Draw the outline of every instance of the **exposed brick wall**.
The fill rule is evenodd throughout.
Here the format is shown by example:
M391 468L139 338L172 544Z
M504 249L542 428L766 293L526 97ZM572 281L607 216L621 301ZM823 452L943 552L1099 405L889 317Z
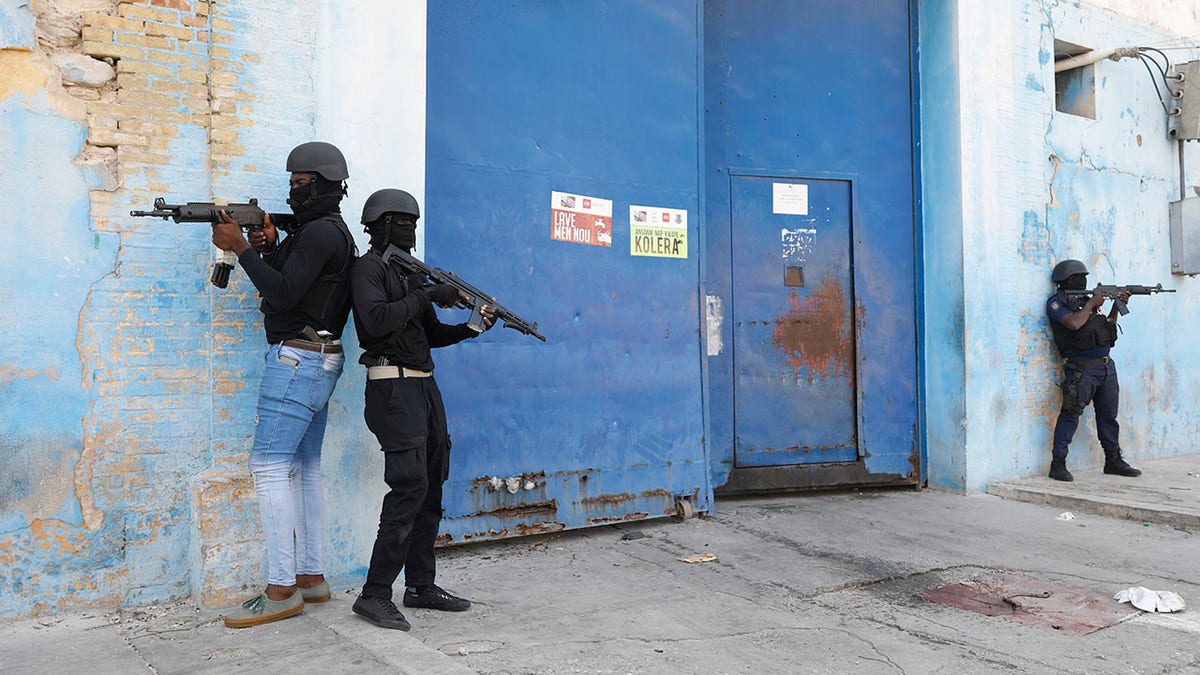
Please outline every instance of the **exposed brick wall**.
M206 279L213 252L206 225L129 217L130 208L146 209L157 195L172 201L240 201L245 195L221 195L219 190L258 170L247 158L243 132L255 125L248 115L255 97L239 85L246 67L259 63L259 55L234 47L235 21L221 12L237 13L239 3L202 0L59 0L35 3L39 59L56 64L62 80L43 85L81 105L86 134L76 164L91 175L89 226L99 235L120 238L119 251L112 272L92 284L78 318L76 344L83 369L80 385L88 401L72 483L79 517L34 517L26 528L0 536L0 561L12 571L3 578L12 591L0 614L37 616L82 608L146 603L193 595L202 601L225 602L262 579L256 505L244 460L250 434L259 352L245 349L262 341L252 288L238 271L229 290L216 295ZM79 429L80 420L65 419L63 427Z

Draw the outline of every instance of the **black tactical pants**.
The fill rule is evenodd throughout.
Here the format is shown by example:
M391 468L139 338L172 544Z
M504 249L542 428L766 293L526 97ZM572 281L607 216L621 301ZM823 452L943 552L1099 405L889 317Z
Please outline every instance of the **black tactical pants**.
M378 531L362 595L391 599L393 584L403 568L407 586L433 585L435 576L434 546L442 514L442 486L448 475L450 444L443 402L434 377L367 380L365 414L366 424L380 442L384 456L384 479L390 489L383 500Z

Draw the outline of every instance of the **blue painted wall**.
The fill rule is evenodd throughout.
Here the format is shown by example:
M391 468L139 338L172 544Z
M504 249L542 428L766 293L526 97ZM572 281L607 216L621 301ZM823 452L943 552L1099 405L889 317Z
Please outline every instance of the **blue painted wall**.
M965 444L965 372L963 360L964 320L964 268L960 130L960 66L958 26L959 4L953 0L921 2L918 32L918 60L920 67L921 202L924 227L922 233L923 301L922 385L927 481L930 486L954 489L966 484L966 466L962 449Z
M116 240L89 230L89 189L95 176L73 163L85 135L84 107L46 86L55 78L49 64L34 58L33 16L26 5L9 2L0 7L0 129L0 180L10 187L0 244L9 254L0 272L0 326L0 457L0 616L25 611L34 603L47 603L43 584L65 578L77 579L80 571L104 565L114 553L106 546L85 547L86 539L66 534L79 532L85 518L76 492L83 479L76 471L84 450L79 425L88 412L88 398L80 383L89 376L76 343L80 309L90 294L89 281L110 272L116 256Z
M1192 452L1187 440L1196 384L1185 377L1191 353L1182 341L1197 323L1197 304L1188 301L1195 280L1171 275L1167 225L1168 203L1179 196L1177 147L1167 139L1164 113L1144 65L1134 60L1096 63L1096 119L1055 111L1053 61L1055 39L1096 49L1134 45L1179 44L1167 31L1086 3L1050 3L1008 0L992 4L923 3L922 29L924 210L925 216L925 382L930 484L959 490L980 491L993 481L1046 473L1050 458L1051 430L1059 408L1060 361L1052 344L1043 304L1053 290L1048 274L1058 260L1077 257L1091 268L1091 283L1163 283L1180 293L1136 300L1114 353L1122 383L1122 444L1132 461ZM1090 410L1085 415L1067 463L1074 471L1098 471L1102 459ZM1196 148L1188 148L1189 185L1196 184ZM1170 51L1176 62L1197 56L1187 49Z

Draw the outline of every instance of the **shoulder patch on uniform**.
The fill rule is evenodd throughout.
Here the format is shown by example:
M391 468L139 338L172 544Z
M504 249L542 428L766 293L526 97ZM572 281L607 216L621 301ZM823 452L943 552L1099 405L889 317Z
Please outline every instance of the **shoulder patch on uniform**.
M1050 304L1050 308L1053 310L1057 310L1061 307L1058 301L1054 301Z

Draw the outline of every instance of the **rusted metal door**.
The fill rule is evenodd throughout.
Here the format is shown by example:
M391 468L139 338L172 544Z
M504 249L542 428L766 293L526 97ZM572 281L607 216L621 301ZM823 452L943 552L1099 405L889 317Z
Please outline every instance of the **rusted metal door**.
M718 494L866 484L912 484L919 481L916 251L917 231L914 185L913 31L916 3L904 0L704 0L704 204L707 434L714 486Z
M849 181L731 175L732 266L735 271L732 288L733 352L735 379L735 465L741 467L853 461L857 456L855 353L851 237L851 185Z

